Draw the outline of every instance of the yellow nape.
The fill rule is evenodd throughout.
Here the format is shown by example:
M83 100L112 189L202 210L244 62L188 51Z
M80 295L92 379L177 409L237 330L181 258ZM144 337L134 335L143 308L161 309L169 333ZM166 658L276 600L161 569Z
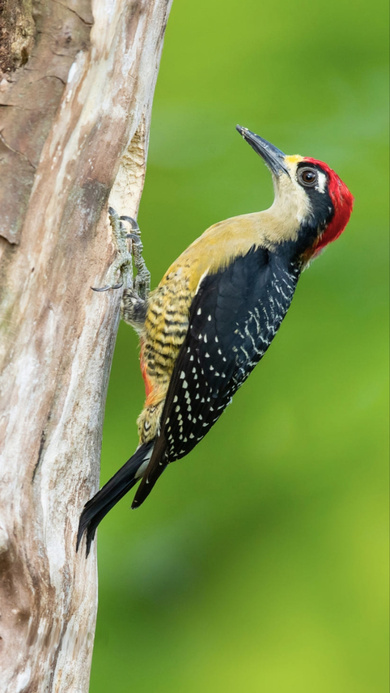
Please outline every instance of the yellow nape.
M303 158L301 155L289 155L291 156L286 156L285 159L288 163L293 164L297 164L304 159Z

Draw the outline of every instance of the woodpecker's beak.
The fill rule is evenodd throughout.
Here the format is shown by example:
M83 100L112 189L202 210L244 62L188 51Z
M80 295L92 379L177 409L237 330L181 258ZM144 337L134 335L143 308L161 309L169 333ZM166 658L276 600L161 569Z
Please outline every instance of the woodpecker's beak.
M261 137L246 128L237 125L236 129L254 150L258 154L262 157L267 165L275 176L279 176L282 173L286 173L289 175L288 169L285 163L285 154L273 145Z

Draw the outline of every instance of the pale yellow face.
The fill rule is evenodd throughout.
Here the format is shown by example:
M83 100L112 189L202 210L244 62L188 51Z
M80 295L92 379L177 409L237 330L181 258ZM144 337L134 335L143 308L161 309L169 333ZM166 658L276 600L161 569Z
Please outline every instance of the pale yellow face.
M297 179L297 165L304 160L304 157L297 155L290 156L286 156L284 162L287 167L289 175L283 174L279 176L272 174L273 180L275 197L272 206L264 213L270 215L267 232L268 238L276 242L282 240L296 240L298 233L303 221L308 220L314 214L310 204L310 199L305 189L299 183ZM325 173L318 172L318 181L316 186L316 190L321 193L325 193L327 180Z

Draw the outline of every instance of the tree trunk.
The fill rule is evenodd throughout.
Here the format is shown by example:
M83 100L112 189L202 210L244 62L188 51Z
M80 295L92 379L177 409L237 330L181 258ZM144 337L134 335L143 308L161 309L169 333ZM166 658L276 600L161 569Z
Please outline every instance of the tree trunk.
M95 547L86 561L84 550L74 553L79 514L86 500L97 490L105 397L119 315L120 290L95 294L89 287L104 285L107 271L116 251L107 218L107 199L118 212L136 216L143 185L152 99L171 0L93 0L45 1L41 4L29 1L6 0L1 17L0 82L0 304L1 317L0 380L0 690L9 693L63 691L68 693L87 691L96 617L97 584Z

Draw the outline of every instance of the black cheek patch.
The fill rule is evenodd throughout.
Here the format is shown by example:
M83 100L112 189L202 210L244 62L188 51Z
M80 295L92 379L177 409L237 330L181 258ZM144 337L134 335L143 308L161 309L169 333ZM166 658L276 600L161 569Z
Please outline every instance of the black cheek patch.
M328 189L329 177L327 172L323 170L319 164L310 163L310 168L314 169L326 176L327 181L325 191L321 192L314 187L307 187L299 183L303 188L309 199L313 214L313 218L307 221L301 228L300 236L304 238L306 234L309 234L307 246L311 245L319 234L319 232L323 231L333 218L335 211ZM307 162L303 161L298 164L297 171L308 166Z

